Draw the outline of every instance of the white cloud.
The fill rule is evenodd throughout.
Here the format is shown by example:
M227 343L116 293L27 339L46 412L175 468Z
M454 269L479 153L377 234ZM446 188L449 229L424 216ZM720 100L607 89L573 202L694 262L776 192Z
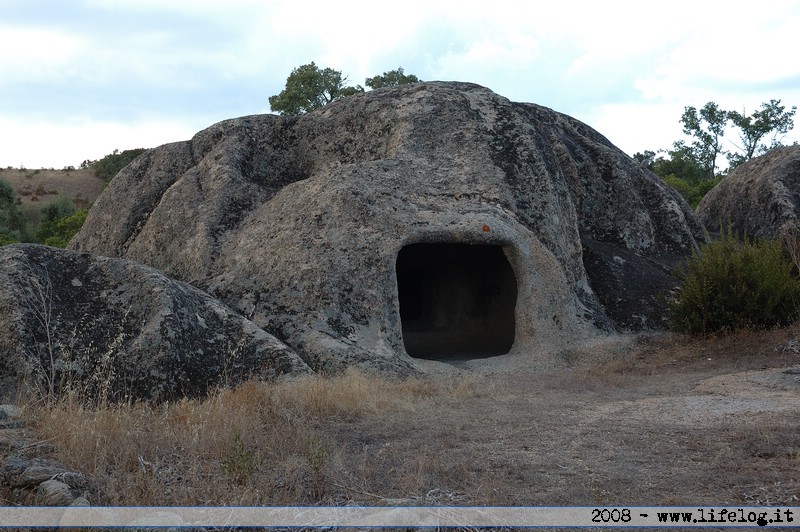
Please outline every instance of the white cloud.
M68 32L30 27L14 27L0 24L0 48L3 52L0 56L0 70L3 74L0 78L0 85L18 82L42 81L49 82L58 79L63 73L63 69L71 67L88 49L86 41L79 36Z
M504 35L484 35L467 43L462 51L449 51L438 59L438 69L446 79L468 80L473 76L501 70L512 71L518 71L530 68L540 55L540 41L536 37L519 32L510 32Z
M762 102L779 97L787 105L800 104L800 64L793 60L800 9L793 0L775 0L768 6L725 5L681 0L659 7L637 1L584 2L573 0L546 3L495 0L489 4L422 0L388 3L370 1L304 2L249 0L86 0L79 3L59 3L58 13L0 4L0 44L6 52L0 58L0 122L20 134L3 133L5 164L60 166L75 163L75 158L98 157L111 151L181 139L221 118L264 110L267 96L279 92L292 68L308 62L341 70L354 83L363 83L364 78L400 66L426 80L445 79L478 82L513 100L539 103L584 120L628 152L667 147L681 135L678 121L684 105L700 105L712 100L727 108L754 110ZM79 138L100 144L91 153L74 142L68 152L61 147ZM155 123L167 124L152 142L140 137ZM22 139L35 145L23 158ZM48 161L31 158L45 155L41 144L46 137ZM67 160L49 157L58 150Z
M111 153L116 149L122 150L142 147L149 148L170 142L190 139L197 131L196 126L188 126L184 123L179 123L164 121L150 121L126 125L115 123L78 120L66 123L47 122L21 123L0 118L0 144L3 148L0 158L0 167L23 165L28 168L62 168L66 166L78 166L85 158L95 160Z
M684 107L678 104L632 103L630 104L611 104L598 106L589 114L581 119L606 137L610 141L629 155L647 150L655 151L670 148L673 142L682 138L682 126L678 123Z

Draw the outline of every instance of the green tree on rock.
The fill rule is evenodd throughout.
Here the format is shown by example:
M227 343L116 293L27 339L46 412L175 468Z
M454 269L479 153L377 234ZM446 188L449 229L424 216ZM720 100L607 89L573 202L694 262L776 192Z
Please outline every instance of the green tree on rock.
M346 86L347 78L342 76L342 72L329 68L321 69L313 62L295 68L288 77L285 88L277 95L269 97L270 110L284 115L293 116L303 114L326 105L339 98L361 92L365 89L359 86L352 87Z
M704 178L713 180L717 168L716 163L718 156L725 153L722 147L722 141L729 118L729 113L721 108L714 102L709 102L699 110L692 106L686 107L680 121L683 125L683 133L693 138L691 145L679 140L674 145L675 150L691 156L703 170Z
M780 138L794 127L793 119L796 112L796 106L787 111L785 106L780 105L780 99L761 104L761 109L749 115L721 109L715 102L709 102L700 109L690 106L685 108L680 120L684 133L692 139L675 141L671 150L658 150L659 156L650 149L632 156L643 166L657 174L684 196L694 208L706 193L724 178L724 174L717 174L716 161L719 155L726 155L729 162L728 171L758 155L781 146ZM739 132L741 146L732 143L738 151L728 151L722 148L722 138L730 122ZM769 145L763 141L770 136L772 141Z
M660 156L654 161L652 169L655 173L664 178L668 176L674 176L692 184L697 184L707 178L707 167L703 166L697 159L694 151L692 147L688 146L682 141L676 141L671 150L666 150L667 157Z
M782 145L777 137L784 135L794 127L793 118L796 112L795 105L788 111L780 104L780 100L773 100L768 103L762 103L761 109L749 115L732 111L727 114L734 126L738 127L740 131L739 135L742 145L738 146L742 152L728 154L729 163L732 168L772 149ZM771 135L770 145L765 144L761 140Z
M397 69L366 79L365 84L372 89L376 89L386 87L393 87L406 84L418 83L422 81L414 74L406 75L402 67L398 67Z

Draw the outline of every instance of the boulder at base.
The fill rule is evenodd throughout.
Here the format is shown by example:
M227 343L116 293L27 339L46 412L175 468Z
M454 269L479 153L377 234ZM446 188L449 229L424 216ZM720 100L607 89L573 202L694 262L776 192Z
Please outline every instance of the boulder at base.
M735 233L755 239L767 238L772 239L780 238L786 234L800 236L800 146L788 146L772 150L737 167L704 197L698 206L697 213L708 230L712 232L719 232L730 227Z
M152 268L127 260L106 258L31 244L0 246L0 366L3 391L6 396L21 382L46 393L58 394L71 390L90 398L115 400L165 400L206 394L210 387L238 384L249 377L266 379L310 372L309 368L293 351L258 327L197 288L168 278Z
M704 232L692 211L676 192L585 124L539 105L516 103L474 84L431 82L378 90L347 97L301 117L251 116L224 121L197 134L192 140L166 145L145 153L118 174L95 204L83 228L70 244L73 249L140 261L207 290L286 343L318 371L353 364L403 371L414 357L485 356L511 352L532 358L557 351L607 331L661 326L664 316L663 294L675 284L669 268L695 249Z

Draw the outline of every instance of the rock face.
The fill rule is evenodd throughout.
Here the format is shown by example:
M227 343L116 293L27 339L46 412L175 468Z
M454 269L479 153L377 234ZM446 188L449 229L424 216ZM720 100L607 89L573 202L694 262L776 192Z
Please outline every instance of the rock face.
M410 366L409 354L422 357L541 352L561 348L602 331L658 326L664 314L660 293L674 284L668 268L695 248L704 231L689 207L675 192L585 124L535 104L514 103L480 86L460 83L422 83L350 96L297 119L260 114L221 122L197 134L192 140L166 145L147 152L118 174L95 204L84 227L70 244L76 250L137 260L206 290L291 346L316 371L354 363L402 371Z
M739 166L704 197L697 210L699 216L709 231L718 232L729 225L736 233L754 238L779 238L785 233L798 234L800 228L800 146L789 146L772 150Z
M5 459L0 468L0 486L7 489L12 495L14 502L25 505L48 506L67 506L79 504L86 500L84 496L90 487L87 479L82 474L66 470L57 464L45 459L37 458L30 459L25 457L12 455Z
M210 387L238 383L252 376L265 378L308 372L308 368L294 352L270 335L197 288L169 279L156 270L131 261L99 257L37 245L18 244L0 247L0 361L0 374L4 379L3 392L11 392L19 380L48 392L58 393L71 389L95 398L160 400L204 395Z

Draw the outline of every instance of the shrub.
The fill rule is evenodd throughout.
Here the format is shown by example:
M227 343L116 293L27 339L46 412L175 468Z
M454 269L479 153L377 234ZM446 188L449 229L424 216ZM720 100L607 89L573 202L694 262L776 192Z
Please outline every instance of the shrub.
M46 206L42 208L42 223L54 222L58 220L76 214L77 209L73 201L68 196L61 194L53 201Z
M147 150L142 148L138 149L125 150L121 153L116 150L112 153L93 163L92 164L96 176L105 180L109 181L123 168L139 155Z
M22 215L17 200L17 196L13 188L7 181L0 179L0 232L4 233L7 237L2 241L7 244L9 239L18 240L22 222Z
M680 178L673 175L669 175L664 178L665 182L680 193L692 208L696 208L704 196L722 180L722 176L712 179L703 180L693 183L685 179Z
M679 272L683 283L676 298L671 302L671 325L674 330L695 334L703 334L749 327L763 328L788 324L797 319L800 309L800 280L796 277L794 266L784 255L781 242L764 240L753 243L747 239L739 240L730 229L722 235L720 240L707 244L689 260L688 264Z
M3 232L0 232L0 246L2 246L16 243L18 242L15 238L8 234Z
M42 209L36 205L30 204L21 207L19 214L18 230L11 234L21 242L36 243L41 242L35 237L43 217Z
M62 221L73 217L76 213L76 205L66 196L62 195L42 209L40 222L34 227L38 227L35 233L35 240L40 243L51 245L58 247L65 247L71 235L64 241L63 241L67 228L58 226ZM54 242L47 242L53 238L57 238Z
M50 222L43 222L41 228L37 234L37 237L43 244L55 247L66 248L70 240L80 229L85 221L88 214L88 209L83 209L70 216Z

